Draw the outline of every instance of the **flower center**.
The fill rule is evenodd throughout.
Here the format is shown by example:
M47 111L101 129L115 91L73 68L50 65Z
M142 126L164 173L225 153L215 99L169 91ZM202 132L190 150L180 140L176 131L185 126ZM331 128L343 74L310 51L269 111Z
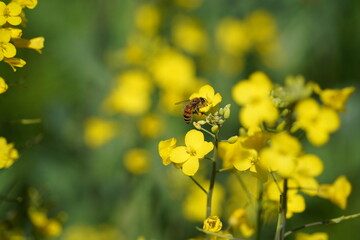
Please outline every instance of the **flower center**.
M196 156L196 150L192 147L188 147L187 149L187 153L191 155L192 156Z

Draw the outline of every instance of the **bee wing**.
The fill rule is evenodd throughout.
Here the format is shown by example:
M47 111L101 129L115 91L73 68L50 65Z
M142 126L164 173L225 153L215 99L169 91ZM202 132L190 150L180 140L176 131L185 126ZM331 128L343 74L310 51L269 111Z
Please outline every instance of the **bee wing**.
M175 105L183 104L184 105L188 104L190 101L191 100L185 100L175 103Z

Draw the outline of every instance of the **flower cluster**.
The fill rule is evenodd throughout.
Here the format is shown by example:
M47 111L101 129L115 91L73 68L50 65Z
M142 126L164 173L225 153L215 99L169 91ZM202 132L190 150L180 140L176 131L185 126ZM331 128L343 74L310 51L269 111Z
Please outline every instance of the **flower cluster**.
M309 142L315 146L322 146L329 140L330 134L338 129L340 125L339 112L344 112L346 101L354 91L353 86L342 89L329 89L321 90L317 84L311 83L305 83L303 76L287 77L284 86L272 83L268 76L261 72L254 72L249 78L236 83L232 90L233 100L242 107L239 112L239 121L242 126L238 134L226 140L220 140L219 131L230 115L230 104L218 110L214 109L222 100L221 95L217 93L208 85L201 88L199 92L191 95L189 99L202 98L207 100L208 105L202 106L194 114L200 112L202 119L194 122L194 127L198 130L190 130L185 136L185 146L177 146L177 140L173 138L159 142L158 149L164 165L172 163L195 182L207 195L207 214L204 222L203 231L208 234L215 233L227 238L223 234L239 234L244 237L249 237L255 233L256 226L253 214L260 209L265 216L280 208L279 226L276 232L277 239L283 239L286 218L291 218L294 214L305 211L306 207L305 199L301 193L328 199L344 210L347 204L347 199L351 192L351 185L345 176L341 176L332 184L320 184L316 178L324 171L323 163L317 155L305 152L299 137L304 133ZM234 173L244 189L247 201L251 203L258 196L262 196L257 207L253 209L245 204L235 206L229 218L230 231L220 232L222 224L218 216L211 215L211 202L216 174L229 171ZM201 166L199 159L207 158L213 162L209 189L205 190L201 183L196 181L193 177ZM247 173L259 180L262 187L252 194L241 178ZM205 141L202 131L214 138L213 143ZM222 160L222 168L216 168L217 156ZM213 157L205 157L209 152L213 152ZM207 124L211 127L210 131L206 129Z
M26 21L25 16L23 9L26 8L33 9L37 4L37 0L13 0L7 4L0 0L0 60L10 65L15 72L17 67L23 67L26 63L23 59L16 57L17 52L17 48L26 48L33 49L41 53L41 51L44 46L44 37L39 37L28 39L22 38L22 30L23 29L19 28L20 24L24 25ZM0 94L6 91L8 87L3 78L0 77Z

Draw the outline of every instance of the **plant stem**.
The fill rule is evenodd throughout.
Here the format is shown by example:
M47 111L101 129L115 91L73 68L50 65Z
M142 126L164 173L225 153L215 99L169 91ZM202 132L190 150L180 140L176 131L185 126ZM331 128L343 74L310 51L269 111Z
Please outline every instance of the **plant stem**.
M293 229L292 230L285 233L284 237L286 237L293 233L302 229L310 227L319 225L332 224L338 223L344 220L347 220L355 218L360 217L360 213L355 214L346 216L343 216L336 218L320 221L307 224L304 225Z
M200 183L197 181L196 180L196 179L191 176L189 176L192 181L206 194L207 194L207 191L203 188L205 187L202 187Z
M283 187L283 191L281 195L280 196L280 209L277 226L275 238L275 240L283 240L285 237L286 218L287 208L287 199L288 183L288 179L284 179Z
M216 169L217 150L218 137L218 134L217 132L214 136L214 147L212 163L212 171L210 181L209 189L207 192L207 203L206 218L210 217L211 216L211 212L212 206L211 207L212 201L213 189L214 187L217 170Z
M258 180L259 182L259 194L258 201L257 218L257 231L256 239L259 240L261 239L261 235L262 221L261 216L262 218L262 205L263 191L262 182Z

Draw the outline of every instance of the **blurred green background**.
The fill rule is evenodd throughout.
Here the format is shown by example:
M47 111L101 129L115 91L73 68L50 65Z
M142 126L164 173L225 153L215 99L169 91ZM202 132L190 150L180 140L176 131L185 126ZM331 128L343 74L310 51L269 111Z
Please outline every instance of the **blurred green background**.
M152 111L163 118L164 132L155 138L146 138L139 134L138 123L143 115L136 116L120 113L107 115L102 109L102 105L114 85L114 78L129 67L117 54L132 40L128 37L135 31L135 10L144 3L151 3L157 6L162 16L158 33L170 46L174 45L170 36L172 20L179 15L197 19L208 34L210 45L208 52L199 57L186 54L196 62L196 76L204 78L223 96L223 104L232 103L232 116L223 133L223 139L237 134L239 126L237 115L238 108L231 99L231 88L237 82L257 70L265 71L274 82L282 83L286 75L302 74L307 80L317 82L324 88L339 88L352 85L359 89L360 69L360 2L355 0L341 1L309 0L273 0L265 1L243 0L209 0L199 1L199 7L183 7L172 0L146 1L135 0L63 1L40 1L35 10L27 11L28 25L24 30L25 36L45 36L45 47L42 54L27 50L19 53L27 62L26 66L14 73L8 66L2 65L2 76L8 80L9 92L0 96L0 131L10 142L14 142L21 156L11 168L1 172L0 188L3 194L12 197L22 196L28 187L38 188L51 215L60 212L67 214L63 232L57 239L69 240L69 229L74 226L85 225L100 229L104 224L118 231L118 237L105 239L136 239L140 236L150 239L185 239L199 235L194 226L201 226L200 222L192 222L185 219L181 210L185 190L179 190L171 184L190 185L190 180L181 174L169 177L173 172L163 165L157 151L158 141L173 137L182 137L190 127L183 124L181 111L176 115L170 115L157 105ZM359 185L360 153L359 143L360 129L357 125L360 118L359 100L360 96L357 90L347 104L347 113L341 115L342 126L339 131L332 135L331 141L321 148L315 148L305 143L306 152L318 154L325 164L324 173L318 178L321 183L332 183L337 176L345 174L352 184L353 189L348 201L348 208L343 211L326 200L318 198L307 198L307 208L305 212L294 216L289 222L289 229L310 222L356 213L360 208L360 189ZM276 65L266 64L254 49L244 54L241 72L225 75L214 62L219 51L215 46L215 29L218 22L225 17L244 19L253 12L260 9L268 11L276 22L281 61ZM93 116L105 117L118 123L120 130L113 140L98 148L88 147L84 142L84 130L87 119ZM144 148L150 152L150 168L146 173L138 175L130 172L124 167L123 156L130 148ZM329 233L329 239L353 239L356 235L360 218L329 226L318 226L304 231L310 232L321 231ZM5 214L8 209L21 208L18 203L5 202L0 205L0 212ZM18 119L41 118L43 123L28 125L17 124ZM271 239L273 225L264 228L263 239ZM160 90L155 90L151 96L154 104L159 100Z

